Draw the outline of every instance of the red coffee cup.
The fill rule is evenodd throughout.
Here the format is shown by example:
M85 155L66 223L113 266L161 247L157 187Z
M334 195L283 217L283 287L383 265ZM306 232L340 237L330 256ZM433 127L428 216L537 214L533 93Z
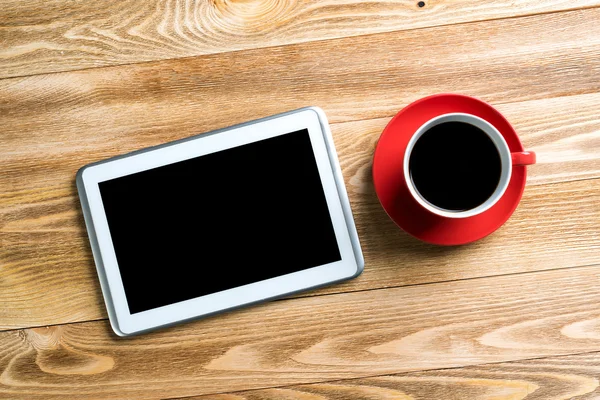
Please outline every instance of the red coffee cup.
M519 202L525 185L526 165L535 164L535 153L524 150L515 131L505 118L490 105L472 97L450 94L441 94L419 100L402 109L389 123L384 130L377 145L373 163L373 176L376 193L384 209L396 224L410 234L426 242L443 245L454 245L472 242L490 234L502 225L512 214ZM432 176L426 174L416 175L411 169L415 146L422 148L424 139L429 142L437 140L430 135L433 129L453 125L466 124L477 129L496 148L498 157L497 182L485 195L485 199L476 205L468 208L457 207L447 208L435 202L431 196L419 189L419 182L415 182L414 176ZM461 197L464 186L458 185L455 191L452 186L454 181L439 180L449 196ZM420 165L434 164L440 149L431 153L431 160L421 160ZM443 131L441 138L447 143L452 143L453 131ZM444 154L446 160L453 160L452 146L448 146L450 153ZM418 157L426 158L429 154L420 149ZM467 158L469 153L457 152L457 157ZM465 149L476 153L478 148Z

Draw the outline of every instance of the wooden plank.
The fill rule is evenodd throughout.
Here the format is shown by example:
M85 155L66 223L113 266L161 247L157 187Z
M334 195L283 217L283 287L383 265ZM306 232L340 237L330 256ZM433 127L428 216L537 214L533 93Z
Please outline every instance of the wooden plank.
M105 321L12 331L0 333L0 396L14 399L93 398L160 398L196 395L381 375L564 355L600 350L600 337L597 333L600 322L598 314L600 266L595 266L471 280L278 301L134 338L122 339L113 335Z
M346 380L314 384L194 397L185 399L194 400L281 400L372 399L392 399L401 400L424 399L493 399L497 400L538 399L597 399L600 394L598 378L600 371L600 353L588 353L580 355L557 357L446 370L429 371L352 380Z
M372 188L370 166L374 146L387 118L336 124L332 127L366 260L366 270L358 279L309 293L309 295L380 288L600 263L600 180L596 180L527 187L521 206L506 225L492 236L472 245L455 249L439 248L421 243L401 232L389 219L381 208ZM10 157L0 164L4 173L0 179L0 186L11 189L20 185L35 185L25 190L8 191L0 195L0 234L3 276L0 283L0 328L14 328L88 320L106 317L73 180L76 169L89 154L85 150L114 144L99 137L86 145L76 143L47 148L42 142L31 143L22 134L19 141L10 137L5 151ZM600 131L600 93L548 100L501 105L502 111L514 119L516 127L523 132L524 144L537 150L548 163L530 168L533 183L599 176L600 165L597 136ZM145 139L127 135L130 144Z
M528 185L534 185L600 177L600 93L589 94L501 104L495 106L512 123L526 149L536 151L538 162L536 166L528 168ZM378 138L390 119L386 117L376 119L333 124L332 130L349 190L363 193L371 188L370 169L372 158Z
M39 3L14 0L2 0L0 6L0 77L19 76L208 54L392 31L527 15L598 6L599 0L546 0L533 2L525 0L498 0L482 2L463 0L425 2L425 7L419 7L416 1L372 1L367 3L355 0L331 0L315 2L306 0L290 2L276 0L241 2L217 1L173 2L134 0L123 2L96 1L91 2L59 0L47 1L41 7Z
M187 59L22 78L0 80L0 111L3 127L3 140L0 144L3 167L2 179L13 192L55 187L71 181L76 169L89 162L166 141L312 104L322 106L333 122L389 117L412 100L437 92L456 91L478 96L493 103L512 103L576 93L599 93L600 87L600 8L582 11L392 33ZM569 108L582 118L591 118L592 129L597 120L597 105L588 99L583 112L576 112L577 103L570 103ZM529 121L540 121L546 110L533 104L533 111L540 112ZM559 124L561 119L547 118ZM484 44L479 37L489 37Z
M537 166L528 169L528 184L533 185L542 183L557 182L574 179L586 179L600 177L600 96L593 94L566 98L544 99L528 102L501 104L497 107L511 122L519 134L523 143L528 149L535 150L537 154Z
M192 128L183 132L176 127L156 126L157 133L147 134L141 129L118 133L102 132L108 123L102 126L91 127L86 131L51 124L65 132L54 138L42 125L33 127L23 126L10 130L10 125L6 126L6 135L0 145L2 173L0 183L9 188L12 195L27 201L33 191L52 187L54 190L72 188L73 177L80 166L106 157L188 136L193 133ZM528 181L530 185L600 177L600 93L588 94L502 104L496 106L514 125L526 147L538 153L538 165L528 170ZM333 124L332 129L346 178L360 186L367 175L376 142L390 117ZM6 107L7 114L17 111ZM114 124L111 128L120 129ZM365 191L357 187L357 191Z

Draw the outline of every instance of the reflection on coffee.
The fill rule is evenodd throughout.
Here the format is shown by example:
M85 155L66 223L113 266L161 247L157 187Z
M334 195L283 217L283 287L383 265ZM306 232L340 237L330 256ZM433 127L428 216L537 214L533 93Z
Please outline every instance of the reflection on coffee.
M501 162L500 155L494 143L486 133L473 125L466 123L453 121L439 124L426 131L416 142L409 158L409 171L413 184L423 199L432 205L441 209L456 211L466 211L477 207L484 203L495 191L499 183L501 172Z

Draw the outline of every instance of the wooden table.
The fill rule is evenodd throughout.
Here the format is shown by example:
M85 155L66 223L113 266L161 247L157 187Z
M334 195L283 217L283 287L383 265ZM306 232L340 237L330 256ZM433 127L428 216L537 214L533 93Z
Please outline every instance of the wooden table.
M0 1L0 399L99 398L293 399L418 398L448 399L597 398L600 389L600 0L388 1L310 0L86 1L55 0L42 2ZM117 338L109 328L74 183L76 169L89 162L311 104L322 107L329 116L366 260L365 272L357 280L130 339ZM526 147L538 153L539 164L529 169L528 185L518 210L499 231L478 243L453 249L424 245L398 229L387 217L374 194L370 172L373 149L384 126L399 109L418 98L440 92L457 92L475 96L494 104L515 125Z

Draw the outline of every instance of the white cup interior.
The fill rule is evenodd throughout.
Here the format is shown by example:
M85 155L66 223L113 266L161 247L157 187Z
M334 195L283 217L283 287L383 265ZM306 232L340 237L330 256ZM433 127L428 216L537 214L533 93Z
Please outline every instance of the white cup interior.
M512 172L512 167L511 154L507 144L504 138L496 128L488 122L481 118L470 114L462 113L449 113L433 118L422 125L413 135L408 144L404 157L404 163L403 167L405 180L408 188L415 200L426 209L433 213L443 217L452 218L465 218L477 215L484 212L497 203L504 193L509 183ZM501 164L501 172L498 185L492 195L482 204L472 209L461 211L450 210L441 208L434 205L423 198L415 186L410 176L409 167L409 160L415 145L419 138L427 131L435 126L447 122L461 122L470 124L478 128L487 134L494 144L499 152Z

